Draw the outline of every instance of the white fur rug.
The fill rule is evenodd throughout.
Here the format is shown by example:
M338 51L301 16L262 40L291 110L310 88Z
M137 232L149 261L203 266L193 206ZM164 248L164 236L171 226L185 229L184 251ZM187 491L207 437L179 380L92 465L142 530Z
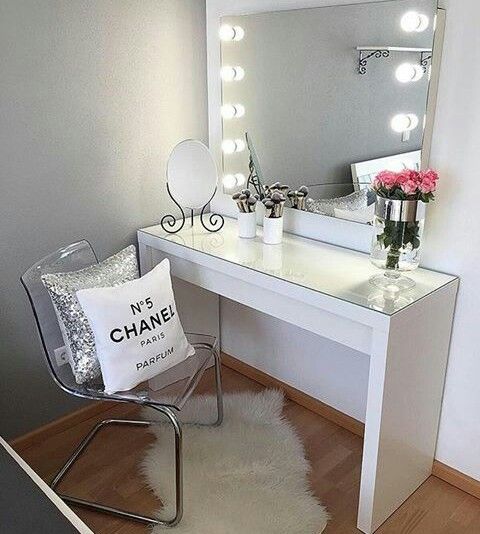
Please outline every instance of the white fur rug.
M289 422L282 417L283 395L278 391L268 390L258 394L242 393L225 395L225 421L219 428L184 425L184 516L181 523L171 531L180 534L320 534L326 526L328 514L312 494L307 479L309 468L302 444ZM143 471L153 491L165 504L158 517L169 518L173 516L173 431L167 424L153 427L157 438L144 460ZM206 421L215 413L215 399L211 396L198 396L191 398L181 413L183 421ZM165 530L157 527L152 532L159 534ZM148 410L148 417L154 417L152 410Z

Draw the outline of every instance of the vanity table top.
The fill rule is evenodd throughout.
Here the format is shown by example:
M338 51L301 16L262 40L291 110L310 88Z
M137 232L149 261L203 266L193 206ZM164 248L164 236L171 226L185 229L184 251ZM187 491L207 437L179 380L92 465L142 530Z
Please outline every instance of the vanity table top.
M421 268L406 274L417 283L414 288L401 294L396 298L388 297L370 284L369 278L382 272L372 265L367 254L286 233L280 245L266 245L262 243L262 227L258 226L256 239L243 239L238 237L236 220L225 216L225 224L219 232L213 233L205 231L197 217L192 228L187 220L184 228L176 234L168 234L158 225L142 229L141 232L198 252L295 284L350 303L374 310L387 315L392 315L409 305L457 279L457 277Z

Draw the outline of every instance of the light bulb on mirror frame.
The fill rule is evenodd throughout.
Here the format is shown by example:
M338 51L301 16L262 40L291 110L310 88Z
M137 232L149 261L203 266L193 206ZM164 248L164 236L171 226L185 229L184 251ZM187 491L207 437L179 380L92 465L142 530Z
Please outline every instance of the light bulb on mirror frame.
M242 152L246 147L246 142L241 139L236 139L234 140L230 139L226 139L222 141L222 151L226 154L232 154L236 152Z
M240 66L234 66L236 67L228 66L223 66L221 69L221 76L222 80L226 82L239 81L243 79L245 75L244 69Z
M230 119L243 117L245 114L245 107L241 104L224 104L221 108L221 114L224 119L228 120Z
M231 104L223 104L221 108L221 114L224 119L231 119L235 117L236 111L236 107Z
M235 152L240 152L244 151L246 147L246 142L239 138L237 139L235 139L235 143L236 147L235 148Z
M423 78L425 73L423 68L420 64L405 63L401 63L397 68L395 72L396 79L401 83L405 83L416 82Z
M224 154L233 154L236 150L236 144L234 140L230 139L226 139L222 141L222 143L221 147Z
M236 25L233 27L235 34L233 41L241 41L244 37L245 36L245 32L243 28L240 26Z
M236 173L234 176L236 181L236 185L240 187L241 186L243 186L246 182L246 178L244 174L240 173Z
M243 39L245 32L243 28L239 26L232 26L228 24L224 24L220 26L218 34L220 39L223 41L239 41Z
M428 28L429 24L429 18L424 14L419 13L415 11L409 11L403 15L400 22L402 30L408 33L416 32L419 33L424 31Z
M231 189L237 186L237 182L236 177L232 174L228 174L224 175L222 180L223 186L227 189Z
M393 131L400 133L409 132L413 130L418 126L419 122L417 115L413 114L396 114L391 120L390 124Z

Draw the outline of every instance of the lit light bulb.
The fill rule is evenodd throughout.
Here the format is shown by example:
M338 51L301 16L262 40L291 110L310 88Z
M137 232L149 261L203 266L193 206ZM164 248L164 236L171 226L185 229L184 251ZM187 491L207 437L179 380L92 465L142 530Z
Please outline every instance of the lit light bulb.
M222 142L221 148L222 146L222 151L226 154L231 154L235 152L236 150L236 144L235 140L227 139Z
M235 33L234 40L235 41L239 41L243 39L245 34L245 33L244 29L240 26L237 25L233 27Z
M239 118L244 116L245 114L245 107L241 104L235 104L236 113L235 116Z
M396 77L399 82L404 83L414 82L419 81L423 77L424 73L423 67L418 64L407 63L403 63L397 67L395 74Z
M227 24L223 24L219 29L219 38L223 41L231 41L234 39L235 35L235 31L232 26L231 26Z
M235 152L241 152L245 150L246 146L245 142L241 139L234 139L236 140L229 139L225 139L222 143L222 149L225 154L231 154Z
M245 70L240 66L236 66L235 69L235 81L240 81L244 78L245 74Z
M235 81L239 81L244 78L245 72L243 68L239 66L231 67L233 66L225 66L221 68L221 77L223 81L228 82Z
M246 142L241 139L236 139L235 142L235 150L236 152L240 152L244 151L246 147Z
M396 133L401 133L414 130L418 126L419 122L418 117L414 114L397 114L392 118L391 123L391 127Z
M225 188L230 189L231 189L237 185L237 181L234 175L232 174L227 174L223 176L223 180L222 181Z
M239 186L241 186L245 184L246 182L246 178L244 174L240 173L236 173L234 176L236 181L236 185Z
M222 118L227 119L238 118L244 116L245 112L244 106L240 104L224 104L221 109Z
M429 19L426 15L413 11L405 13L402 17L401 22L401 26L404 31L409 33L414 32L423 32L428 28L429 24Z
M239 26L232 26L227 24L223 24L219 29L219 38L223 41L239 41L243 39L245 32L243 28Z
M224 119L230 119L236 116L236 107L231 104L224 104L221 108L221 114Z

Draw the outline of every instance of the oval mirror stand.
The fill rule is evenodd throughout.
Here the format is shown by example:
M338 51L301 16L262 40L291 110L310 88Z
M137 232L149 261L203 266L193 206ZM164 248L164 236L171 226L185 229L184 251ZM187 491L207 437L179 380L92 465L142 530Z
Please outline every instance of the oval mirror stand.
M176 233L184 227L186 221L185 210L190 210L191 225L194 225L194 210L200 209L200 222L207 231L216 232L224 226L224 220L221 215L214 213L205 213L217 190L218 175L215 162L207 146L197 140L186 140L177 144L170 155L167 165L167 180L166 185L167 193L179 210L181 215L180 220L172 214L167 214L162 217L160 224L165 231L172 234Z

